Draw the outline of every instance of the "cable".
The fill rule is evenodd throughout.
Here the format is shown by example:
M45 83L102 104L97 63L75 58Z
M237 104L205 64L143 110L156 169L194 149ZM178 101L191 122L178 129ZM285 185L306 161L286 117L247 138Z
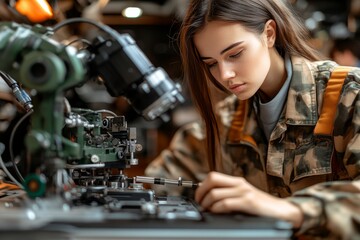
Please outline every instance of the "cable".
M0 163L1 167L5 173L10 179L11 180L22 189L24 188L11 174L8 170L4 163L4 162L1 156L3 153L5 149L5 145L4 144L0 142Z
M68 46L69 46L77 42L85 43L88 45L86 46L91 46L91 42L90 41L86 39L82 39L78 38L78 39L73 40L66 44Z
M109 110L103 109L101 110L97 110L94 112L99 113L107 113L113 115L115 117L117 117L117 114Z
M67 25L75 23L87 23L95 26L104 31L109 33L109 29L111 29L112 28L108 27L107 26L92 20L84 18L69 18L71 19L67 19L57 24L52 28L53 32L55 32L59 30L61 28Z
M15 134L15 133L17 129L24 120L33 113L33 111L32 109L24 115L16 124L13 129L10 136L9 144L10 158L13 164L13 166L17 175L20 179L23 183L24 181L24 179L21 174L19 170L15 161L13 150L13 142Z
M118 32L106 25L89 19L83 18L70 18L72 19L67 19L57 24L52 28L53 32L55 32L59 30L61 28L67 25L75 23L87 23L93 25L97 27L103 31L107 33L116 39L118 38L120 34Z

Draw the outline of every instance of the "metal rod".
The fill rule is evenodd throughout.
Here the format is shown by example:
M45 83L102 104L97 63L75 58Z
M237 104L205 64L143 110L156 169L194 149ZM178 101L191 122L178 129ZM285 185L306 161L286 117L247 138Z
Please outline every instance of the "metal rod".
M197 188L198 184L191 181L183 181L181 177L180 176L178 180L172 179L160 178L141 176L136 176L135 179L136 182L142 183L146 183L160 185L174 185L193 188Z

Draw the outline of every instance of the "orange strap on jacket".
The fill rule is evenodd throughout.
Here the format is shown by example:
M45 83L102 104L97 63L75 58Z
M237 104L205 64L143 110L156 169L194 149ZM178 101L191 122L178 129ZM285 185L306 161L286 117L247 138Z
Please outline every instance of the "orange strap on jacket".
M323 102L320 115L314 130L314 134L323 135L332 135L333 133L335 117L337 109L336 105L337 106L342 88L345 79L352 67L342 66L337 66L333 71L329 80L326 87L323 99Z
M229 131L228 136L228 140L230 140L232 142L236 142L240 141L243 131L245 123L245 119L247 112L247 101L239 101L234 114L233 117L233 118Z
M228 140L231 142L237 142L244 141L252 143L253 145L257 145L255 141L250 135L244 134L245 120L247 116L248 112L248 101L244 100L243 101L239 101L235 112L233 118L228 134Z

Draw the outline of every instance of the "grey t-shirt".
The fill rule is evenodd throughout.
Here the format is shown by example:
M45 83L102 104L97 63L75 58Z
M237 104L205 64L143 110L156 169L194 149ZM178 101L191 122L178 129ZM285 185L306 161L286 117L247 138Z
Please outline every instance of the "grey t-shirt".
M279 118L285 102L290 84L292 75L292 67L290 58L287 54L285 57L285 68L287 72L287 77L282 87L278 93L270 102L262 103L260 99L259 108L260 118L263 129L266 136L269 141L270 135L276 124Z

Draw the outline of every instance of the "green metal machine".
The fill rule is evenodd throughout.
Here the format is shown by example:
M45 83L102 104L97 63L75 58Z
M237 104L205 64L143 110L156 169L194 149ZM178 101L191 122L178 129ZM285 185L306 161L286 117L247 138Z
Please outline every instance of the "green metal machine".
M136 142L136 128L128 128L124 116L106 115L101 112L88 109L69 109L64 94L66 90L73 88L93 78L100 77L103 81L109 93L113 96L125 96L138 113L148 120L166 116L167 111L183 100L180 87L171 80L163 69L154 67L144 55L129 35L116 33L113 29L86 19L71 19L52 28L47 28L39 25L30 26L7 22L0 23L0 70L3 74L23 88L31 91L31 102L33 106L31 118L31 126L25 138L25 144L31 166L31 170L27 175L23 184L30 197L40 197L48 195L57 195L66 191L74 185L74 179L78 184L102 186L116 183L124 187L126 178L122 174L122 170L132 165L137 165L137 160L134 155L136 151L141 151L141 145ZM56 41L52 37L57 30L65 25L82 22L97 26L106 35L97 37L88 48L80 50ZM69 170L71 178L66 175L65 170ZM114 174L114 168L119 170Z

